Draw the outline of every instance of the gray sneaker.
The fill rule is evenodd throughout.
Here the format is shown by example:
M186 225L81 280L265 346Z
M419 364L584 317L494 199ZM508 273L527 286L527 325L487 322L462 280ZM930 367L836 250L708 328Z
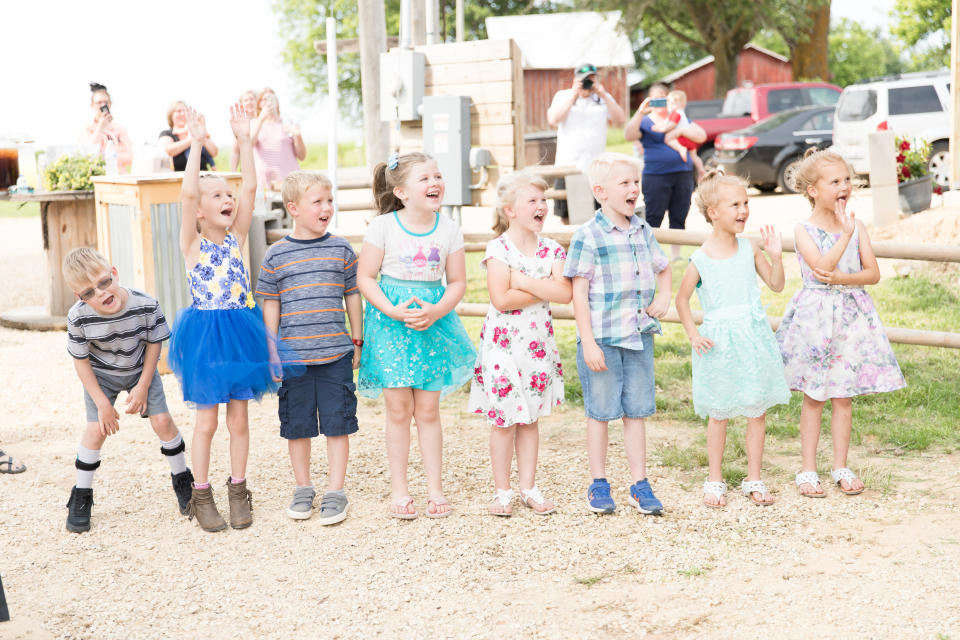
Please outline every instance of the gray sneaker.
M312 487L297 487L294 492L292 501L287 510L287 514L290 518L300 520L309 519L312 514L313 503L316 493Z
M328 492L323 495L320 507L319 521L323 525L330 525L338 523L342 521L346 518L348 509L348 501L346 495L339 494L331 492Z

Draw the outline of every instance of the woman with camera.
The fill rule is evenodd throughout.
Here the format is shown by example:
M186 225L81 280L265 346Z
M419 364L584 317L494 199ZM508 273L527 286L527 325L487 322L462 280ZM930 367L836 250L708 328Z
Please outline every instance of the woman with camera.
M667 97L668 89L665 85L658 83L649 87L648 94L635 114L625 126L624 135L627 141L639 140L643 148L644 166L642 176L642 191L644 200L646 221L653 228L659 228L665 215L669 216L669 227L673 229L684 229L694 187L693 166L692 156L685 160L678 153L665 143L665 134L654 130L656 126L668 121ZM701 143L706 139L706 132L694 125L700 131L695 131L694 142ZM674 259L680 258L680 245L674 245L672 250Z
M111 142L116 153L118 173L129 173L132 165L133 151L132 142L126 130L114 121L111 111L112 102L106 87L100 83L90 82L92 120L85 126L80 136L80 142L97 146L102 154L106 154Z
M575 69L572 88L557 91L546 114L549 124L558 128L555 165L562 166L572 165L585 172L591 160L605 151L608 121L615 126L622 125L626 117L624 110L598 80L598 71L595 65L586 62ZM554 213L566 221L569 217L566 200L557 200ZM558 189L566 188L563 178L556 180L554 187Z

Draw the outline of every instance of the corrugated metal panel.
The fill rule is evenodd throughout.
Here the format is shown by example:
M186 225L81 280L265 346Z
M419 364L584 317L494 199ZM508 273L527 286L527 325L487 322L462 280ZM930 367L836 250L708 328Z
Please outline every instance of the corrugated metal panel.
M135 276L133 249L132 224L133 208L128 205L120 205L108 204L110 254L109 259L118 270L121 285L128 287L134 286Z
M179 246L179 237L181 210L179 203L161 203L150 206L154 269L157 291L152 292L158 299L169 324L175 322L180 310L191 303L187 287L185 265Z

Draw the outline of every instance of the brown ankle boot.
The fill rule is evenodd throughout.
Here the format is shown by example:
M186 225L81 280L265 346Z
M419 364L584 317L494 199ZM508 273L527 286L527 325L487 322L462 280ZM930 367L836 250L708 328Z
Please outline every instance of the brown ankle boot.
M247 488L245 480L235 485L228 476L227 480L230 514L230 525L235 529L240 529L248 527L252 524L252 494Z
M212 488L208 486L202 490L192 486L192 492L190 500L187 506L187 514L190 519L196 518L200 527L205 531L210 532L220 531L226 528L226 523L219 512L215 504L213 495Z

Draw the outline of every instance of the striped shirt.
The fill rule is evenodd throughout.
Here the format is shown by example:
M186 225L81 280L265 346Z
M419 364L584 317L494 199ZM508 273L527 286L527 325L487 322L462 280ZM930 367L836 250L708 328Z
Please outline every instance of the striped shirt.
M360 294L356 283L357 257L350 244L344 239L327 233L321 238L310 240L298 240L288 236L270 246L264 257L257 284L256 297L268 300L280 300L280 323L278 336L283 345L298 355L297 363L320 364L333 361L355 350L350 335L347 331L344 296Z
M660 333L660 323L645 312L655 296L656 284L655 275L668 267L669 262L654 236L651 228L643 219L635 215L630 218L630 226L625 231L615 226L599 209L594 218L581 226L573 235L565 264L564 277L583 277L589 280L588 302L592 329L596 342L631 349L642 350L642 333Z
M83 301L76 302L67 313L68 351L74 358L81 359L88 358L93 370L115 375L135 375L141 372L147 343L160 343L171 335L158 301L147 294L134 289L126 289L128 297L125 307L114 315L99 315L93 308Z

